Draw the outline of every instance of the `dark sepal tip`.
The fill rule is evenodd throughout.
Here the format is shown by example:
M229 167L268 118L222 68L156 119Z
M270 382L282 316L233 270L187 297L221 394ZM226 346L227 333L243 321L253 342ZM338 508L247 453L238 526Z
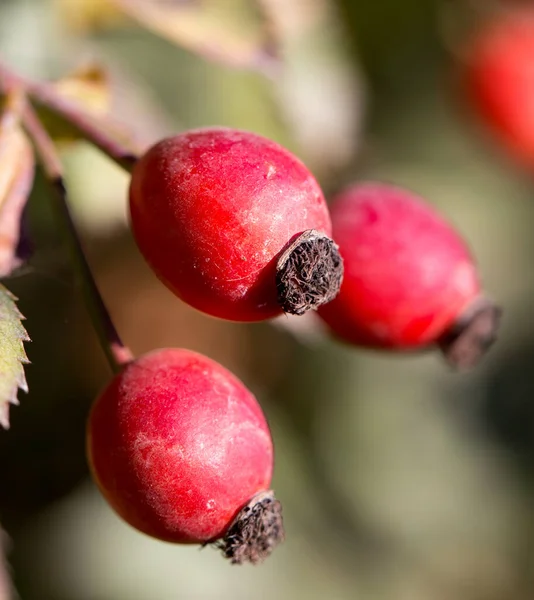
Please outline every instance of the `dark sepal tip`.
M284 312L296 315L301 315L333 300L339 292L343 277L343 262L338 247L333 240L324 234L314 230L307 230L290 243L280 256L277 263L276 276L276 282L278 302Z
M450 330L445 334L439 342L439 346L446 359L452 367L458 370L467 370L474 367L496 341L502 315L502 309L489 299L482 296L475 301L457 320Z
M220 549L225 557L233 564L242 564L247 563L258 564L264 561L285 538L282 515L282 504L274 497L274 493L270 490L255 495L240 511L230 526L224 538L216 542L216 546Z

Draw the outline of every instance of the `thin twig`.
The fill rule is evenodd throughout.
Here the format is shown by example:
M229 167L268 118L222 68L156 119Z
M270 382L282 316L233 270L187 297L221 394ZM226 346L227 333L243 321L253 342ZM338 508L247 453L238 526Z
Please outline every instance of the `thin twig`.
M11 596L11 583L7 573L6 567L4 563L4 559L2 556L0 566L0 600L10 600Z
M116 125L100 118L98 120L89 115L80 104L60 95L50 83L33 81L19 75L0 62L0 91L7 93L10 89L17 88L24 90L28 97L47 108L71 124L79 133L83 137L92 143L124 169L130 172L137 161L139 156L139 150L128 147L118 140L119 135L110 135L109 131L116 129Z
M62 166L52 141L30 104L26 102L23 112L22 119L25 128L32 140L46 176L56 199L55 205L67 241L69 245L72 261L82 285L87 306L103 349L114 372L120 371L122 367L133 359L132 353L122 342L114 325L100 294L83 251L80 240L67 203L67 193L64 181Z
M7 562L5 558L5 544L7 537L3 530L0 527L0 600L11 600L13 592L13 588L10 576L9 575Z

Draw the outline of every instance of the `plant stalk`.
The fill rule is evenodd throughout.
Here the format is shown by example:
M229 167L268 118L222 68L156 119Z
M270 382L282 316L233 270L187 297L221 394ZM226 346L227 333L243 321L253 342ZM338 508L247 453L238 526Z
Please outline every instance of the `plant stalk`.
M100 294L86 258L74 223L68 206L67 195L62 166L52 140L40 121L32 106L26 100L22 114L22 121L24 127L34 143L35 149L53 193L55 200L54 204L62 230L69 248L73 266L80 280L86 304L98 337L111 367L114 372L118 372L134 358L131 351L123 344Z
M13 71L0 61L0 92L8 93L11 89L16 88L23 90L27 97L35 102L44 106L57 115L70 123L82 137L95 145L110 158L130 173L140 154L138 150L124 145L117 139L119 135L111 136L108 132L116 129L116 125L104 119L96 119L86 112L80 104L64 97L58 93L52 84L45 82L36 82L21 76Z

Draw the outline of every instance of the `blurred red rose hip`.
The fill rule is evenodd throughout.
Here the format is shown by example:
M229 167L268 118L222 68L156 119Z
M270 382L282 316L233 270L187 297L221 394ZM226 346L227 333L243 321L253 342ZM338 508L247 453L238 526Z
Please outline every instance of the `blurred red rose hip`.
M481 24L473 33L464 48L465 61L462 76L463 87L472 108L479 118L508 152L526 166L534 169L534 6L518 5L506 10L501 10Z
M448 223L420 198L409 191L391 185L369 182L350 186L334 199L331 210L335 240L339 245L344 262L345 275L339 295L330 303L319 309L319 314L337 337L355 345L392 350L412 350L439 343L452 364L459 367L470 367L493 341L500 311L482 295L476 266L464 242Z

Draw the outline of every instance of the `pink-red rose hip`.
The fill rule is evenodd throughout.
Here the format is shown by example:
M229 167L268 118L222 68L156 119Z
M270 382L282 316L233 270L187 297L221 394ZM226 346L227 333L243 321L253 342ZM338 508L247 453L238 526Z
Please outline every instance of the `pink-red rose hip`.
M330 216L320 187L302 162L278 144L252 133L221 128L190 131L164 140L151 148L138 162L133 171L130 190L130 209L133 234L142 253L160 279L185 302L210 315L236 321L260 321L285 312L300 314L331 299L338 292L342 274L342 265L335 246L328 237L331 232ZM306 235L287 253L288 248L301 234Z
M377 183L364 183L350 186L334 200L331 210L334 234L344 261L345 274L340 293L331 303L320 308L318 312L338 338L357 345L394 350L407 350L421 348L437 343L441 345L449 359L457 367L471 366L494 338L499 312L489 301L482 297L477 271L467 247L457 233L433 209L414 194L394 186Z
M273 466L273 448L269 429L261 409L254 397L238 379L216 362L194 352L178 349L164 349L152 352L137 359L116 376L95 401L89 417L87 445L89 462L94 479L110 505L130 525L155 538L175 543L206 543L226 537L220 544L226 555L235 562L257 562L266 556L283 535L279 504L269 491ZM250 527L243 533L243 523Z

